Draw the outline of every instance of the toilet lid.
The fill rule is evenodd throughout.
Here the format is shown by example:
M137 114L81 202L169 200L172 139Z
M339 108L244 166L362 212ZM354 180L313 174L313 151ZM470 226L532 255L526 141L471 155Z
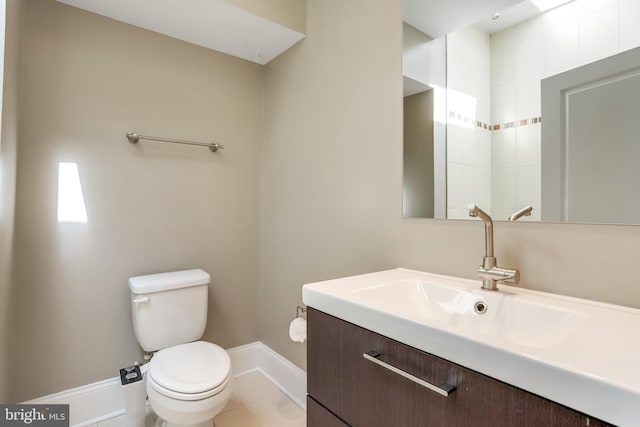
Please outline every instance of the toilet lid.
M214 344L202 341L198 341L164 349L156 353L150 361L148 373L155 383L168 390L179 393L200 393L214 389L224 382L229 376L231 369L230 358L225 350Z

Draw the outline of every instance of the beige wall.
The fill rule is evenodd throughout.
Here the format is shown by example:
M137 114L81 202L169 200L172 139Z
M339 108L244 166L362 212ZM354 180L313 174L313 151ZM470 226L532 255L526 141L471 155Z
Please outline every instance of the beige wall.
M261 340L300 366L305 366L305 346L289 341L286 328L300 302L303 283L392 267L396 264L393 257L401 215L401 174L402 151L401 24L400 1L374 0L309 0L307 6L307 38L267 65L265 101L265 131L262 161L260 328Z
M305 346L287 340L287 325L301 299L301 286L308 282L400 266L472 278L483 254L483 226L477 221L451 221L401 218L402 162L401 3L382 0L308 0L307 38L267 66L266 80L265 136L262 160L260 292L260 336L262 341L301 366L305 366ZM496 255L501 265L520 269L524 287L640 307L640 285L635 268L640 247L640 226L505 223L496 223Z
M21 135L19 155L14 286L13 399L18 401L116 376L118 368L140 359L141 354L132 332L127 280L128 276L199 267L211 273L209 322L204 338L227 348L257 340L257 306L260 146L262 127L263 67L101 17L49 0L27 2L24 36ZM88 215L88 224L58 224L57 219L57 167L60 160L78 163ZM123 135L128 132L196 140L216 140L227 147L216 155L203 148L146 142L131 146Z
M10 333L11 281L15 201L17 152L18 128L20 51L22 38L22 23L24 4L23 0L8 0L6 14L6 30L2 117L2 127L0 143L0 402L8 402L10 398L9 365Z

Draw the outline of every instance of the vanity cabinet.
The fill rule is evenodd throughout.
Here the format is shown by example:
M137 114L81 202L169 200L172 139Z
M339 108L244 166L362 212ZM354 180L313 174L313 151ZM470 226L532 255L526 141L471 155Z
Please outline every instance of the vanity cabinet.
M530 393L331 316L310 307L308 311L308 414L307 427L407 427L430 426L491 427L610 426L601 421ZM369 351L376 351L376 359L421 380L434 385L450 384L456 388L446 397L362 356Z

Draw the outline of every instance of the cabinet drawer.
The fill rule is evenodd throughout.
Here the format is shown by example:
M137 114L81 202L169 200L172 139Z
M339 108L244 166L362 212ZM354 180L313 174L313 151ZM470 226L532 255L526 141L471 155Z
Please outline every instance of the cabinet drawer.
M500 427L579 426L603 426L607 424L522 390L328 315L310 308L308 312L308 392L311 397L353 427L395 426L475 426ZM408 378L409 376L433 385L452 384L456 389L446 397ZM376 359L395 368L396 372L367 359L362 355L374 350L380 354ZM409 374L403 376L398 370Z

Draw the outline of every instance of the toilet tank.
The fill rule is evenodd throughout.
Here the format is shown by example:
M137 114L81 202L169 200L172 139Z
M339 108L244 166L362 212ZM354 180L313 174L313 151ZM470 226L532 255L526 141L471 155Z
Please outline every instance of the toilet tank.
M164 348L197 340L203 336L206 325L207 315L209 273L199 269L188 270L132 277L128 281L130 292L133 327L134 333L141 347L148 352L159 350Z

